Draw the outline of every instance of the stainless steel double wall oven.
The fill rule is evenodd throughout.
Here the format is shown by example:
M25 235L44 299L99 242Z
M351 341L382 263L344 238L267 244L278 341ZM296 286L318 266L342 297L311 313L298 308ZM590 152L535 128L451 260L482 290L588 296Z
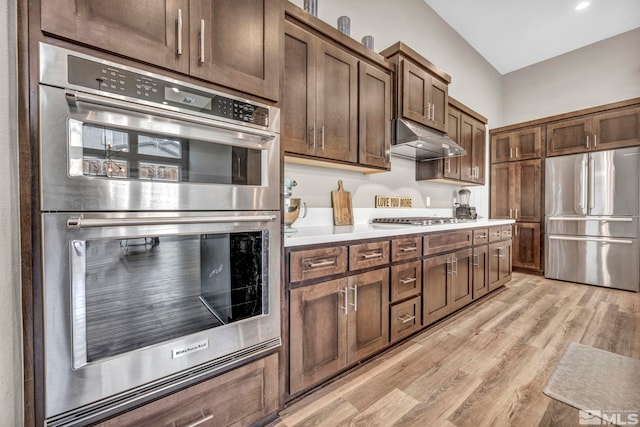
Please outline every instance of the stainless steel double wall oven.
M44 338L45 414L47 425L83 425L203 378L237 361L280 346L280 308L279 109L57 47L40 44L39 105Z

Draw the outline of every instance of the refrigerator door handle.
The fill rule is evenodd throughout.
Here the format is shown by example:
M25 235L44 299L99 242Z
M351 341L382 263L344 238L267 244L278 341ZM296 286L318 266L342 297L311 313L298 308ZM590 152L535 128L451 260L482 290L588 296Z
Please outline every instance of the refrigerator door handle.
M586 158L583 158L581 164L581 171L580 178L581 182L580 193L580 199L579 206L582 214L588 214L588 202L587 187L589 182L588 177L589 172L588 161Z
M552 235L548 236L549 240L553 240L576 241L589 241L605 243L615 243L633 245L634 241L630 239L615 239L609 238L587 237L578 237L560 236Z
M563 217L555 216L553 217L548 217L548 221L592 221L594 220L606 222L632 222L634 218L630 217L609 217L599 216L577 217Z
M595 203L595 160L590 154L589 159L589 182L588 186L589 190L588 201L588 207L589 213L590 215Z

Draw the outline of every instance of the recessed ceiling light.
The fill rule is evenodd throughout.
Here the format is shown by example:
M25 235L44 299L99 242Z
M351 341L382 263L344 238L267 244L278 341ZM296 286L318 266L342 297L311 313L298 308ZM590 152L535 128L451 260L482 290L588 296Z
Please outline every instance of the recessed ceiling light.
M590 3L589 1L581 1L576 5L575 10L578 11L585 9L588 7L589 7Z

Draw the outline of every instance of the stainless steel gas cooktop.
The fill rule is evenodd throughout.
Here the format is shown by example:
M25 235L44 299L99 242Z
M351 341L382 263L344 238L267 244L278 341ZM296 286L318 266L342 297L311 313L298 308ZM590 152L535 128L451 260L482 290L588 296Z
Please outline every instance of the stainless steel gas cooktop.
M415 225L419 226L432 225L453 224L463 222L468 222L465 220L452 217L388 217L386 218L373 218L371 221L372 224L382 224L405 225Z

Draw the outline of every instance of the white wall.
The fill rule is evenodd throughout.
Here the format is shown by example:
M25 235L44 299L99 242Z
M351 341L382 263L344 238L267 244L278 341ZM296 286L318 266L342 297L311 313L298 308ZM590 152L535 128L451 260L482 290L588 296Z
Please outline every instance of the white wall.
M0 340L1 344L0 359L0 425L15 426L22 425L23 414L22 348L20 282L20 257L18 233L19 229L18 204L17 142L16 39L16 1L0 1L0 95L0 161L0 180L3 184L0 193L0 235L2 239L0 246Z
M341 0L318 0L318 17L335 27L339 16L348 15L351 21L351 36L358 41L365 35L374 35L375 51L380 51L401 40L427 59L452 76L449 92L451 96L488 118L491 123L500 122L502 89L500 74L465 41L422 0L351 0L346 2ZM294 190L294 195L307 201L310 207L331 207L330 191L337 188L337 179L343 179L346 191L352 191L354 207L373 208L375 195L409 195L414 197L414 207L424 207L424 197L431 196L431 207L451 206L455 194L460 186L416 181L414 162L392 157L392 171L373 175L364 175L357 173L286 164L284 174L286 179L295 179L300 185ZM472 200L481 215L488 216L488 191L486 186L472 188ZM303 7L303 0L293 0L294 4Z
M633 98L640 97L640 28L622 34L528 67L503 75L503 113L496 116L503 122L491 127L512 124Z

